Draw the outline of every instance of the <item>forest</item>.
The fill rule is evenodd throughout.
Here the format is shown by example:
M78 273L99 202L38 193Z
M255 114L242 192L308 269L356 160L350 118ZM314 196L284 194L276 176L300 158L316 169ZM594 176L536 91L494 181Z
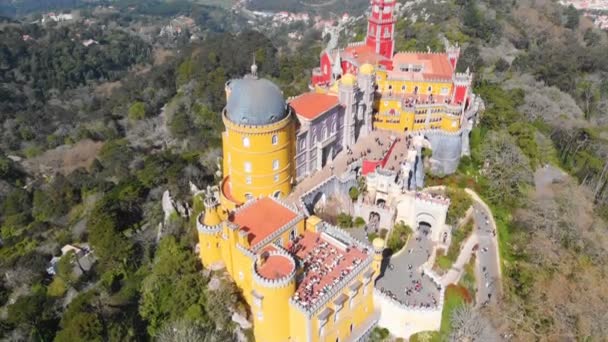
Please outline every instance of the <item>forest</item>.
M321 47L297 52L274 46L269 39L256 31L228 32L219 27L204 27L210 20L231 22L231 13L194 6L182 14L191 15L206 29L198 42L153 38L138 34L136 28L147 22L157 26L165 20L157 14L133 13L96 16L96 22L85 23L86 17L68 24L8 24L0 27L1 83L0 118L3 128L0 141L0 282L0 338L12 340L74 341L157 340L170 341L185 337L202 341L234 340L237 326L231 318L234 312L246 318L249 312L232 282L202 269L194 251L196 237L189 219L178 214L164 218L161 197L167 189L177 203L192 203L190 183L202 188L214 182L222 123L219 114L225 103L224 85L229 79L248 73L254 54L261 74L281 84L287 95L305 91L309 71L315 63ZM90 248L93 261L61 249L68 244ZM195 197L190 218L203 209ZM54 276L47 272L52 258L57 258ZM83 42L91 39L97 42L86 47ZM240 332L249 339L250 330Z
M15 21L0 24L0 219L0 339L58 341L236 340L236 333L252 338L230 318L234 314L248 317L247 308L232 282L202 268L194 252L196 237L191 220L203 209L200 198L191 194L191 184L201 189L216 182L222 123L219 114L225 103L224 82L247 73L254 55L261 74L279 84L287 97L306 91L311 69L316 66L323 43L319 32L311 31L298 47L290 49L256 31L235 23L234 14L218 8L151 2L133 13L125 10L104 14L85 9L82 21L44 25ZM471 134L472 156L463 159L456 175L440 178L428 175L429 183L474 187L492 207L500 231L504 297L499 306L463 311L494 331L517 340L599 340L608 335L608 288L605 284L608 271L608 59L608 37L575 10L546 1L452 0L445 2L428 0L411 5L397 23L397 50L442 50L442 36L463 47L457 69L475 72L475 91L487 105L479 124ZM169 16L190 15L204 31L199 40L158 38L158 32ZM563 170L569 175L551 186L551 197L538 197L534 179L548 164ZM164 216L161 201L165 189L189 214ZM67 245L88 246L95 258L88 264L75 253L61 251ZM54 277L47 272L51 258L55 257ZM459 325L454 336L472 332ZM359 6L356 2L345 1L345 10ZM484 340L479 330L472 338ZM84 23L95 14L96 23Z

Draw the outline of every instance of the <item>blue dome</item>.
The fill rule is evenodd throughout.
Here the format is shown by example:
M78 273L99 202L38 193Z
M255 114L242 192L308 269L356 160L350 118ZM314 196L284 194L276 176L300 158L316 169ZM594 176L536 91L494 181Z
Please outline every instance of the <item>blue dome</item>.
M287 117L288 113L286 109L286 104L281 91L278 86L266 79L260 79L252 77L245 77L245 78L233 80L228 83L230 94L227 101L226 114L229 120L237 124L258 125L268 125L279 121Z

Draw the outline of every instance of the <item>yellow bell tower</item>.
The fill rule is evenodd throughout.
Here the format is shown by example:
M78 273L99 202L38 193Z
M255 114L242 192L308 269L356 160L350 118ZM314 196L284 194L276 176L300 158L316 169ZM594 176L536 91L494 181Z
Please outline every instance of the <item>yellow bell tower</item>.
M222 115L226 130L222 133L223 147L223 174L229 176L224 178L222 185L222 205L231 208L248 200L262 196L282 197L290 193L295 176L295 120L292 112L287 105L279 88L269 80L257 78L255 64L251 74L243 78L230 81L226 84L227 105Z

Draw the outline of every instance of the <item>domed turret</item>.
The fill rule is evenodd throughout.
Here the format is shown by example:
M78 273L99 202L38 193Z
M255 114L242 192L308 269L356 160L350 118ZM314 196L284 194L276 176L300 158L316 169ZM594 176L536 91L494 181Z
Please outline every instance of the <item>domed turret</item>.
M286 103L282 93L278 86L266 79L260 79L252 75L244 78L230 81L227 85L227 95L226 117L234 123L254 126L267 125L278 122L287 117ZM257 66L252 65L252 72L257 73Z
M373 262L372 266L375 272L375 276L377 277L380 275L383 256L385 245L385 240L381 238L375 238L372 242L373 247L374 251Z
M354 86L356 82L356 78L353 74L349 73L346 73L341 79L341 84L348 86Z
M221 261L221 239L220 235L222 226L222 221L218 213L218 202L210 188L208 188L206 192L204 201L205 207L205 211L200 214L197 218L197 228L199 240L199 255L202 262L205 267L210 268L214 264Z
M375 70L374 66L368 63L364 63L359 69L359 72L362 74L369 75L373 74Z

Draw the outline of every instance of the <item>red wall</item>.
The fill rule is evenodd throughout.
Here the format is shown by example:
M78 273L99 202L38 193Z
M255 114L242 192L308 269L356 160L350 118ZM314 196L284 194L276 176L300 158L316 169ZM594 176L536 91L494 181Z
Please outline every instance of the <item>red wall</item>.
M384 157L380 160L366 160L364 159L362 163L362 175L366 175L371 172L374 172L378 166L379 167L384 168L389 159L392 152L396 144L395 140Z

